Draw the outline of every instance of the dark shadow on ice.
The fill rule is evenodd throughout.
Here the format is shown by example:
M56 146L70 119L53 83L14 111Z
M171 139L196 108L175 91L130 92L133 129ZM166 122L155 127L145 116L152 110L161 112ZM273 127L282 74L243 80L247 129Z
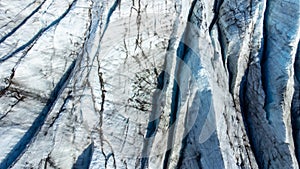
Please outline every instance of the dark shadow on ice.
M94 149L94 143L91 143L82 153L78 158L76 162L73 166L72 169L88 169L90 165L91 162Z

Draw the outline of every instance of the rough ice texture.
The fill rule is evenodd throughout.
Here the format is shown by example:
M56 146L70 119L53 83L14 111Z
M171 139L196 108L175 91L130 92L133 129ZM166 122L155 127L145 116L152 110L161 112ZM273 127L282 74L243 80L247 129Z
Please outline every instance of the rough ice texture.
M258 0L195 0L191 1L175 0L134 0L130 1L118 0L111 1L105 0L0 0L0 168L74 168L85 169L124 168L205 169L272 168L299 169L300 149L300 1Z

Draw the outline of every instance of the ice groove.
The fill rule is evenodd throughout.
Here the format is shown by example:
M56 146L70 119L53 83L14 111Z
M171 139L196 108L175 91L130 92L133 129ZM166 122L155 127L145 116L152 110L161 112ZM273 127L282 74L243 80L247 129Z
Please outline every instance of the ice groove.
M0 39L0 43L4 42L7 38L13 35L20 27L24 25L27 21L28 20L36 13L39 11L39 10L43 5L46 1L47 0L43 0L45 1L41 1L43 2L27 16L23 21L14 28L8 33Z
M32 37L29 41L18 48L12 52L0 58L0 63L1 63L12 57L16 54L25 49L40 38L41 35L42 37L42 34L51 28L59 23L71 10L74 6L76 4L77 0L74 0L69 6L65 12L58 18L55 20L50 24L46 27L43 28L38 31L39 32Z
M26 149L33 140L38 133L45 121L48 115L56 101L66 86L71 77L71 75L74 70L76 62L76 60L74 60L71 64L68 69L64 74L56 85L51 94L44 108L43 108L41 112L24 135L2 161L0 164L0 169L5 169L11 167L26 150Z

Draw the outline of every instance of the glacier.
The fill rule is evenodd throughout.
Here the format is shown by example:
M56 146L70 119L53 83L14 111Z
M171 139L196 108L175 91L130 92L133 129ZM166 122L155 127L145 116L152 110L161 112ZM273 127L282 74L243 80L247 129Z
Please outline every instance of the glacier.
M243 0L239 1L223 0L159 0L155 1L143 0L63 0L1 0L0 8L0 168L31 168L118 169L145 168L154 169L160 168L167 169L243 169L295 169L299 168L300 150L300 0Z

